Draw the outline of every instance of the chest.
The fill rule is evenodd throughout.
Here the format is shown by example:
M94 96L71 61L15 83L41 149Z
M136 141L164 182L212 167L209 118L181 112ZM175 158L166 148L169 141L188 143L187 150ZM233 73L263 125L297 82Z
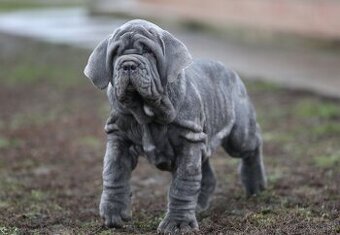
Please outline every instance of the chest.
M117 122L117 126L119 130L130 142L133 148L137 154L146 158L147 158L150 163L154 165L158 168L162 170L166 170L170 171L173 169L175 160L175 149L172 143L172 138L174 138L171 128L167 125L161 125L156 123L152 123L143 125L138 124L135 120L130 119L124 119Z

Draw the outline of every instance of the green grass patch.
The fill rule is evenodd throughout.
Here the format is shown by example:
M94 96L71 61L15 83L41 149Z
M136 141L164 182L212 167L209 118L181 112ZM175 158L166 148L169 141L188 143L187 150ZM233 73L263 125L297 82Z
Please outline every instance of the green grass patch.
M0 211L2 209L9 208L10 207L10 203L7 201L0 201Z
M276 216L271 213L267 212L263 213L262 211L259 213L254 213L248 216L248 218L247 218L253 225L258 226L265 227L270 226L276 223L277 219L278 219L277 216Z
M274 184L280 180L280 179L284 178L284 174L281 168L278 167L276 168L270 170L272 171L268 172L267 179L270 184Z
M0 85L13 86L11 87L47 84L57 88L65 88L74 87L85 81L85 77L83 74L83 70L89 54L89 52L85 50L73 48L65 45L53 45L46 43L40 43L24 39L16 38L13 43L15 46L10 50L6 47L6 43L8 44L8 40L5 35L3 39L0 40L0 49L2 52L0 55L0 60L4 69L0 70Z
M255 78L256 81L247 81L249 80L244 81L247 88L249 92L256 91L278 91L283 89L278 85L270 82L265 82L260 80L262 79L257 79Z
M43 1L31 0L0 0L0 12L3 11L11 11L27 9L45 8L48 7L73 7L80 6L84 4L84 1L76 1L72 0L68 1L60 1L56 0L56 1L47 0Z
M45 4L43 4L33 1L17 1L13 0L15 1L0 1L0 11L12 11L16 10L25 9L40 8L45 6Z
M22 185L16 178L7 176L5 174L1 174L0 177L0 196L1 196L7 193L12 192L18 192L22 190Z
M318 137L326 136L329 137L335 136L333 137L340 136L340 121L339 123L335 122L328 122L326 123L321 123L317 125L312 127L312 133Z
M18 113L14 115L10 123L9 122L9 127L14 130L15 129L21 128L25 126L32 125L36 125L38 126L43 125L56 119L57 119L59 111L55 110L51 110L50 112L43 113L39 111L40 112L34 112L34 111L26 113Z
M340 120L340 108L339 104L337 104L329 102L324 102L320 100L310 98L312 99L305 99L300 101L296 106L295 110L297 115L302 118L315 118L330 119L339 118Z
M59 64L52 63L46 63L38 62L38 63L26 61L26 63L15 66L10 66L2 75L0 71L0 76L6 78L5 83L13 86L19 84L25 86L32 84L45 83L50 83L57 86L62 87L68 87L76 84L81 80L78 80L81 74L81 70L77 71L71 66Z
M112 229L106 229L104 230L99 232L98 234L101 235L112 235L113 233Z
M0 225L0 235L15 235L20 234L20 230L18 228L14 227L4 227Z
M293 134L288 132L264 132L262 136L264 141L273 142L282 143L286 143L292 141L294 138Z
M151 219L150 216L139 216L140 218L136 219L138 220L133 221L133 225L138 229L144 231L152 231L156 230L159 224L163 218L163 216L153 216Z
M102 142L96 137L92 136L85 136L81 138L78 141L80 144L93 149L97 149L102 146Z
M314 157L314 162L316 166L321 167L329 168L330 167L334 168L336 167L340 167L340 152L338 152L331 155L325 156L318 156Z
M41 201L46 199L47 197L46 192L45 192L38 190L33 190L31 191L30 200L35 201Z
M0 137L0 149L9 147L11 145L10 140L7 139L3 137Z

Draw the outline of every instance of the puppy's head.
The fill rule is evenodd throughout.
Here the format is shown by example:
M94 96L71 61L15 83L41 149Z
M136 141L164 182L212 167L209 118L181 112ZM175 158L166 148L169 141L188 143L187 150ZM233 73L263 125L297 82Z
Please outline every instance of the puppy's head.
M116 99L122 104L128 106L132 106L139 102L144 102L151 106L157 103L164 94L167 84L174 82L183 69L190 65L192 59L185 45L169 33L152 23L142 20L133 20L126 23L114 31L114 33L100 43L94 50L90 56L84 71L85 75L89 78L96 87L100 89L105 89L110 82L114 88Z

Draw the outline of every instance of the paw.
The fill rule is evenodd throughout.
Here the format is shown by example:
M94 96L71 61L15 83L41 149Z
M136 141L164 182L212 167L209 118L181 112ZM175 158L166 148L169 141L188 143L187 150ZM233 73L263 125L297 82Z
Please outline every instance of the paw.
M209 207L212 196L212 194L203 192L202 191L199 195L197 203L196 211L199 213L204 211L208 209Z
M206 210L209 208L213 193L214 192L216 183L215 182L211 184L210 187L202 187L198 198L196 210L198 213Z
M184 219L175 219L177 218L170 216L172 215L166 215L166 216L159 225L157 230L158 234L172 234L170 235L177 234L188 234L190 233L199 231L199 229L197 221L195 215L188 216Z
M116 203L105 200L102 199L100 203L100 215L101 217L104 221L105 226L119 228L123 226L123 222L125 222L131 220L131 210L120 203L116 202Z
M241 169L241 178L246 191L247 197L252 196L254 196L265 190L266 186L266 178L265 173L262 167L260 166L254 167L242 166Z
M264 181L254 181L256 182L252 182L250 186L249 184L246 188L246 195L247 197L256 196L261 193L261 192L265 190L266 187Z

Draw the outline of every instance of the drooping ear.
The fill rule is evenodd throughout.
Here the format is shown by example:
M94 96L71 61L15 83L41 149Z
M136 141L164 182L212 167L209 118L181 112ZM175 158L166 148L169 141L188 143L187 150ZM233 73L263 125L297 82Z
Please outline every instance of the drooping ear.
M100 42L98 46L94 49L89 58L86 66L84 70L84 74L88 77L97 88L101 89L105 89L108 85L111 79L113 66L112 62L114 54L118 46L114 45L110 45L110 37Z
M162 33L162 37L161 38L163 43L162 48L163 46L164 50L165 74L167 82L171 83L172 82L176 80L178 76L182 71L184 69L189 66L192 62L192 57L189 52L186 46L180 41L171 34L168 32L164 30Z

